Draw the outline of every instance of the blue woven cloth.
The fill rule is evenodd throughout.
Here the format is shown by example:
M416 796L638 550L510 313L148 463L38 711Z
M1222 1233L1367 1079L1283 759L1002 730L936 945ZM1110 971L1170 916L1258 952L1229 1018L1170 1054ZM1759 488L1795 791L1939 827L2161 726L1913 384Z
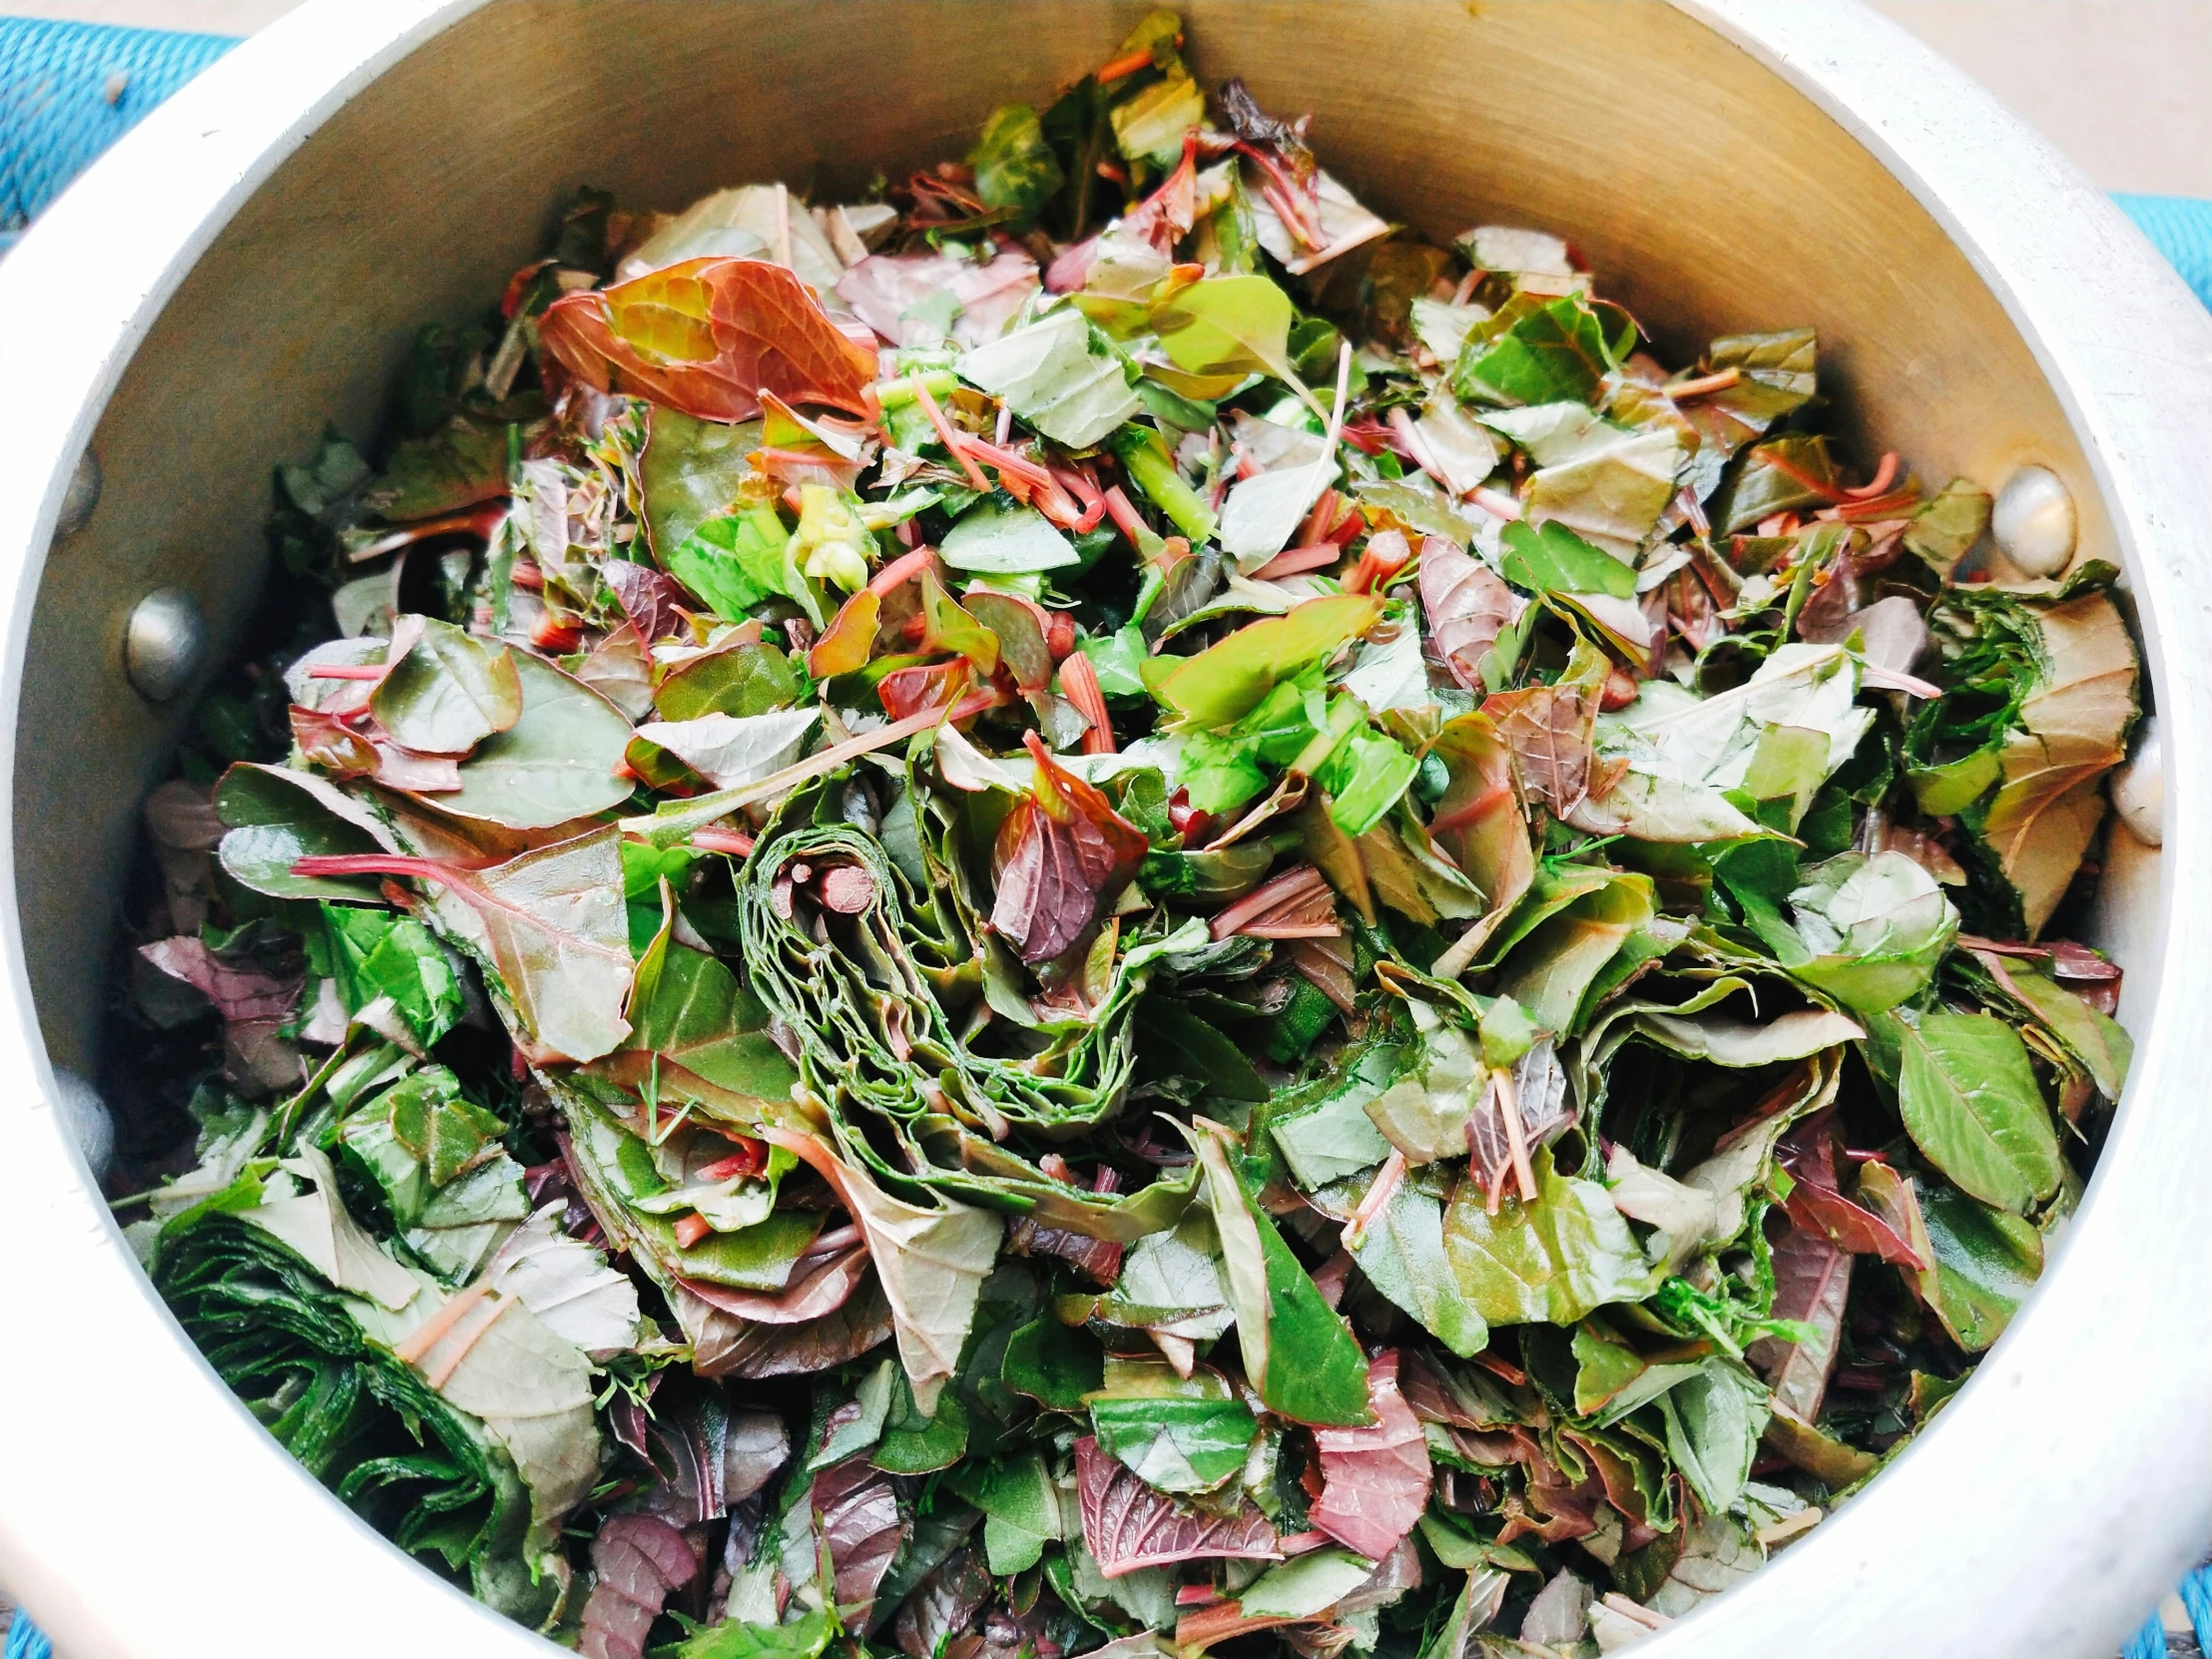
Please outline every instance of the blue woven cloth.
M0 17L0 251L81 171L167 97L236 44L235 38ZM2114 198L2208 306L2212 306L2212 202L2170 197L2116 194ZM2186 1578L2179 1591L2202 1649L2212 1654L2212 1567L2203 1567ZM19 1612L9 1626L2 1659L52 1659L51 1645L30 1619ZM2167 1649L2160 1621L2155 1613L2127 1643L2122 1659L2164 1659Z
M2114 193L2113 200L2126 212L2208 307L2212 307L2212 202L2188 198Z
M234 38L20 18L0 18L0 247L9 242L89 163L169 96L237 43Z
M4 1659L52 1659L51 1644L26 1615L18 1613L9 1626L4 1651Z

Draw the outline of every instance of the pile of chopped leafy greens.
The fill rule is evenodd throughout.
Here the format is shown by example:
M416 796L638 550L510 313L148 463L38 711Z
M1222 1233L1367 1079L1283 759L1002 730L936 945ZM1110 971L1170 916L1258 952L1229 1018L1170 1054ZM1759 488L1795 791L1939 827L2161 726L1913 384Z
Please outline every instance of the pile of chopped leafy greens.
M178 1318L275 1436L395 1543L504 1612L597 1656L1127 1659L1212 1648L1424 1658L1610 1651L1682 1615L1815 1526L1941 1407L2032 1289L2126 1076L2116 966L2059 936L2101 856L2102 785L2137 715L2138 661L2101 564L2037 582L1991 580L1983 490L1857 461L1829 431L1813 330L1731 335L1672 370L1557 237L1488 225L1438 245L1374 215L1236 81L1203 94L1163 12L1048 107L994 110L969 155L846 206L752 184L662 216L583 192L483 321L420 333L376 464L339 437L276 476L275 575L256 637L146 814L150 859L111 1073L131 1073L133 1236Z

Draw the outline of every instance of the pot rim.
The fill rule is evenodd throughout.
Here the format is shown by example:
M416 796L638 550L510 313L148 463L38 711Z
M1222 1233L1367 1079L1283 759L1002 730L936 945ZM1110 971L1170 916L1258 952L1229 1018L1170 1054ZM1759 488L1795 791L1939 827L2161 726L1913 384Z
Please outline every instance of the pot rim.
M1771 1655L1781 1630L1798 1653L2108 1653L2212 1536L2211 1334L2168 1315L2180 1297L2212 1280L2212 1229L2190 1225L2191 1177L2212 1152L2212 1118L2191 1111L2212 1052L2198 1008L2212 1006L2212 954L2192 965L2182 941L2212 935L2212 861L2200 850L2212 806L2212 608L2191 601L2190 577L2212 568L2212 319L2120 213L1988 93L1858 0L1672 0L1813 101L1884 165L1941 225L2012 319L2060 401L2096 479L2125 560L2164 728L2167 779L2159 924L2129 975L2156 988L2155 1007L2136 1029L2137 1065L2084 1201L2034 1296L1949 1409L1864 1494L1765 1570L1644 1646L1653 1659ZM30 994L12 848L0 866L0 1087L23 1108L0 1111L0 1255L21 1266L0 1280L0 1327L65 1344L90 1315L119 1364L78 1366L65 1397L74 1415L150 1442L130 1510L161 1542L116 1573L118 1494L131 1489L132 1462L33 1427L54 1391L30 1363L0 1369L8 1479L0 1495L0 1569L65 1652L149 1655L216 1646L239 1659L295 1652L300 1630L335 1655L389 1653L392 1632L435 1651L542 1654L536 1640L387 1546L265 1433L172 1321L123 1241L53 1106L54 1081ZM1 408L0 581L7 589L0 653L0 830L12 838L15 750L31 612L71 471L153 321L237 211L332 114L412 50L491 0L312 0L211 67L85 174L0 265L0 316L65 316L70 326L19 330L7 352L22 394ZM2066 1494L2070 1524L2051 1526L2045 1459L2096 1470ZM2120 1410L2106 1354L2135 1362Z

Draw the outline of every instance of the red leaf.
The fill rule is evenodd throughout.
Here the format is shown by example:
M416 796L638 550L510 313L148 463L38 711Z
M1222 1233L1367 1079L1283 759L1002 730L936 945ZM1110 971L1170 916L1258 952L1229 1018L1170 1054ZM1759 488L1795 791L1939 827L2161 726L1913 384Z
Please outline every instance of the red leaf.
M883 675L876 687L878 698L893 720L904 720L925 711L942 708L955 702L970 683L973 675L965 658L956 658L946 662L902 668Z
M682 587L663 573L629 560L609 557L601 566L602 577L638 634L647 645L688 632L678 609L687 597Z
M1777 1144L1777 1159L1796 1184L1784 1206L1793 1226L1823 1236L1838 1249L1851 1254L1872 1254L1893 1265L1921 1272L1929 1265L1889 1223L1841 1193L1833 1164L1833 1107L1791 1128Z
M1422 1427L1399 1393L1396 1381L1398 1357L1394 1350L1376 1357L1369 1369L1369 1404L1378 1421L1369 1427L1315 1428L1325 1486L1321 1498L1311 1512L1312 1523L1351 1549L1374 1560L1382 1560L1410 1531L1426 1505L1430 1484L1430 1466Z
M1815 1423L1838 1357L1841 1325L1848 1293L1853 1256L1841 1251L1818 1231L1795 1226L1774 1247L1773 1264L1777 1287L1772 1317L1812 1325L1815 1339L1806 1344L1788 1344L1772 1337L1750 1345L1746 1356L1768 1380L1777 1398L1807 1423Z
M682 1532L667 1520L651 1514L623 1513L606 1519L590 1549L597 1580L583 1612L579 1652L587 1659L642 1659L644 1639L671 1591L692 1581L699 1566Z
M1548 807L1555 817L1565 817L1591 792L1592 738L1598 698L1591 690L1562 686L1534 686L1492 696L1482 706L1482 713L1495 723L1499 736L1510 751L1524 794Z
M291 1015L302 985L297 975L279 979L255 966L237 967L228 963L197 936L181 935L143 945L139 953L157 969L202 991L226 1021L280 1020Z
M701 419L735 423L758 415L764 389L791 404L825 404L865 415L876 366L875 351L850 339L830 320L810 288L788 270L764 261L708 258L689 260L598 291L574 292L555 301L540 318L540 342L565 368L601 391L631 391Z
M1015 944L1023 961L1031 965L1062 955L1098 917L1108 896L1126 883L1149 847L1146 835L1117 815L1097 789L1060 767L1033 731L1024 740L1037 767L1033 794L1008 813L994 847L997 889L991 920L993 929Z
M1104 1576L1113 1578L1141 1568L1200 1558L1281 1559L1274 1528L1247 1499L1235 1516L1224 1517L1185 1509L1098 1447L1094 1436L1076 1441L1076 1467L1084 1540Z
M832 1563L834 1599L839 1609L849 1611L848 1626L864 1627L878 1586L905 1539L909 1524L901 1514L890 1476L874 1468L863 1455L820 1471L814 1478L809 1506L822 1516L823 1536Z
M1502 631L1514 621L1522 604L1499 576L1443 538L1430 536L1422 542L1419 581L1421 604L1438 655L1461 686L1479 695L1485 690L1478 667Z

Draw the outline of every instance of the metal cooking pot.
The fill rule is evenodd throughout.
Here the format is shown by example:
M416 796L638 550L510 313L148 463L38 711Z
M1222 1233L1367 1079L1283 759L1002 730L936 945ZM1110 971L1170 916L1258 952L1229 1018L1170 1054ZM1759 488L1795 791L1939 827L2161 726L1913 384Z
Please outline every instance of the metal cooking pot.
M417 322L468 313L537 248L550 213L578 182L610 185L625 203L677 208L718 185L781 178L830 189L962 151L993 101L1045 95L1123 33L1145 1L317 0L224 60L98 164L0 266L0 588L7 596L0 702L9 712L0 914L0 1575L71 1655L536 1653L537 1643L385 1546L277 1449L180 1335L122 1243L59 1114L55 1067L89 1073L139 797L161 774L190 694L148 699L191 677L199 618L218 657L246 614L261 568L269 464L307 451L325 419L367 436ZM2165 738L2164 855L2114 831L2099 936L2123 961L2136 1071L2088 1194L2031 1303L1939 1421L1861 1497L1751 1581L1643 1649L1669 1656L2106 1654L2212 1533L2212 1227L2191 1203L2212 1160L2212 322L2117 212L1996 104L1888 23L1844 0L1491 0L1479 4L1185 0L1201 77L1242 73L1267 108L1314 111L1316 147L1366 201L1437 235L1500 219L1561 231L1679 359L1717 330L1817 323L1848 432L1880 436L1935 482L1962 471L1994 487L2029 462L2054 471L2077 507L2081 549L2127 568Z

